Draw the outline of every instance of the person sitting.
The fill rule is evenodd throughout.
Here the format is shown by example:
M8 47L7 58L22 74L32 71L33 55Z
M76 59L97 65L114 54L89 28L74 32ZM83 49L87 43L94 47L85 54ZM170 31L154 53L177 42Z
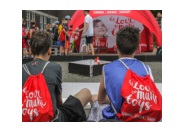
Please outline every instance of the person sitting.
M54 62L50 62L48 61L50 57L51 53L51 46L53 42L52 41L51 35L46 31L35 31L34 35L32 36L30 41L31 53L32 54L34 55L34 59L30 62L27 63L23 65L22 70L22 85L24 90L25 86L25 85L30 74L31 75L35 76L41 73L42 73L45 79L45 81L49 91L53 108L54 118L53 122L54 121L61 122L59 121L66 122L71 122L86 121L86 116L85 112L83 108L89 102L91 98L91 94L89 90L85 88L80 91L73 96L71 94L63 104L62 95L62 69L60 65ZM40 87L42 82L38 82ZM23 106L27 108L27 105ZM23 113L25 114L25 110ZM31 109L33 109L32 106Z
M139 44L139 30L138 28L130 27L126 26L118 31L116 35L117 54L118 54L119 59L116 60L110 63L103 66L102 76L101 79L99 88L98 95L93 95L91 104L92 104L91 112L90 112L87 120L91 121L112 120L119 120L117 117L115 112L111 104L112 103L117 112L120 112L123 101L124 101L121 95L121 91L122 83L124 80L126 73L127 69L126 68L121 62L122 61L133 71L138 75L143 77L147 75L147 73L144 67L142 62L133 57L134 56ZM153 78L151 70L149 66L144 64L152 79L153 81Z

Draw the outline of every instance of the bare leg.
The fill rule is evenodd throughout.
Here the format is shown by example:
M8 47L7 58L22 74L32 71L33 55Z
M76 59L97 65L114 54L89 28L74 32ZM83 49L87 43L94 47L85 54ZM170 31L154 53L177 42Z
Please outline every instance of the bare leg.
M64 53L64 49L61 45L60 47L60 54L63 54Z
M91 52L94 57L94 49L93 44L90 44Z
M68 48L65 48L65 55L69 54L68 53Z
M73 96L79 99L83 107L85 107L86 106L89 101L90 103L91 97L92 96L90 90L86 88L83 89Z
M83 49L83 55L85 55L86 51L86 46L84 46Z
M95 94L93 95L92 96L90 102L91 106L93 103L94 102L97 100L98 100L98 96L99 95Z
M27 54L27 49L25 47L23 50L23 56L26 56Z
M91 53L91 49L89 44L88 46L88 51L89 55Z
M69 50L69 53L72 53L72 47L71 49L72 45L71 43L69 46L68 52Z

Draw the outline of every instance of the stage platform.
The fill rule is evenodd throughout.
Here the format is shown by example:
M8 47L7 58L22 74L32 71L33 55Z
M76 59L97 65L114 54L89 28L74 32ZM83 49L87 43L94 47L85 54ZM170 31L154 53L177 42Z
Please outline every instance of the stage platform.
M68 63L68 69L69 73L79 74L82 75L91 77L101 75L102 73L102 67L106 64L110 63L110 61L108 61L100 60L100 64L97 64L97 62L94 62L94 58L93 60L91 59L89 59L87 60L73 61Z
M75 61L84 60L91 59L95 60L93 59L98 56L101 59L99 60L109 61L113 61L117 59L118 59L118 58L117 54L95 54L95 56L93 56L89 54L88 54L84 56L83 57L82 53L73 53L67 56L63 56L53 55L52 54L49 60L52 61L57 61L68 62ZM162 56L160 55L158 56L152 53L144 53L140 54L134 55L136 56L134 57L144 62L162 62ZM32 58L26 58L21 60L23 64L32 60Z

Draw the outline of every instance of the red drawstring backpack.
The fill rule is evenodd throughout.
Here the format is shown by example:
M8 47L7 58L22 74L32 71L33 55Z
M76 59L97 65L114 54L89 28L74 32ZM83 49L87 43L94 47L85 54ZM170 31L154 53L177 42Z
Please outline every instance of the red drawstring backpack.
M36 75L31 75L26 65L24 63L23 67L25 71L29 74L29 76L23 87L22 92L22 122L46 122L53 121L54 115L53 107L51 98L49 90L44 77L43 74L43 72L45 68L49 62L47 62L43 68L42 72L40 74Z
M111 104L111 105L115 112L119 120L121 120L127 122L157 122L161 120L162 116L162 97L155 84L150 77L150 76L144 64L142 63L146 71L147 75L148 76L142 77L140 76L135 73L127 67L125 63L121 60L120 60L127 69L126 75L124 79L121 90L121 95L124 100L124 101L121 107L120 113L117 113L112 103Z

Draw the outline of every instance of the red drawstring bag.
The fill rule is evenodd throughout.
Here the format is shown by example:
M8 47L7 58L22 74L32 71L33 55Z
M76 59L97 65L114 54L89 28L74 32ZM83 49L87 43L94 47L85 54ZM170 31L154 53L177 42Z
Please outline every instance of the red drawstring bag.
M41 73L37 75L31 75L26 65L24 63L23 67L25 71L29 74L29 76L24 85L22 91L22 121L25 122L48 122L53 120L54 116L53 107L51 98L49 90L44 77L42 73L49 62L47 62L44 67Z
M120 60L127 69L126 75L123 82L121 90L121 95L124 100L124 101L121 108L120 113L117 113L113 105L112 105L118 118L123 121L130 122L157 122L161 120L162 116L162 97L155 84L150 77L150 76L144 64L142 63L147 73L147 76L143 77L142 77L138 75L128 68L124 62Z

